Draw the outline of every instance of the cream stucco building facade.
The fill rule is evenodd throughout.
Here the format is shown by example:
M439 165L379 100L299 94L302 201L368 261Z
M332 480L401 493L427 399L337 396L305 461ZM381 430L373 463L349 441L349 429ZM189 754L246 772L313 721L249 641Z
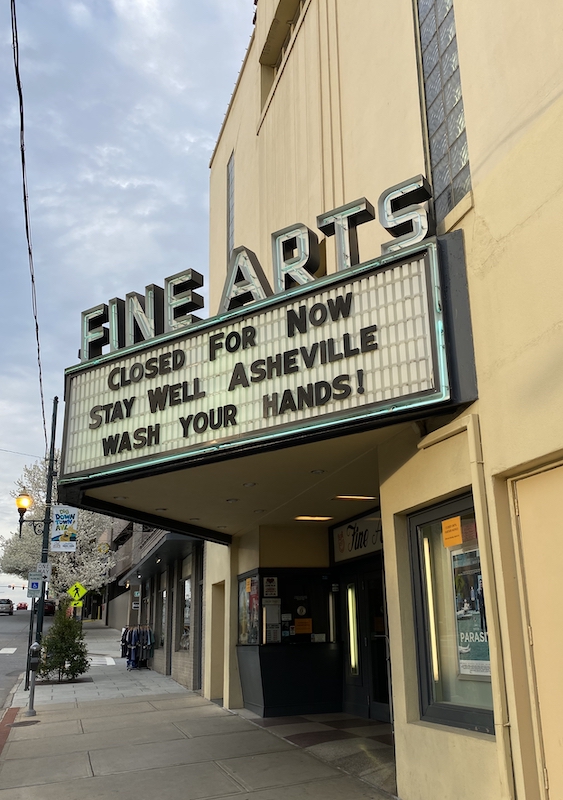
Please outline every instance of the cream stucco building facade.
M373 450L373 492L379 496L382 515L398 788L401 798L558 797L563 791L558 723L563 693L556 680L562 639L558 632L557 574L562 555L557 508L562 482L563 425L560 412L563 378L558 358L563 321L561 302L563 285L556 244L563 227L562 56L563 11L541 5L465 3L388 3L327 1L296 3L259 0L255 30L211 164L211 304L217 309L226 273L229 159L234 158L234 244L254 250L267 274L272 275L271 234L299 220L315 230L317 215L365 196L374 202L386 188L420 172L433 178L425 94L430 90L422 53L433 26L426 15L435 15L438 27L453 7L472 187L438 221L438 232L463 231L479 399L449 420L436 418L398 430ZM415 651L416 642L407 529L408 514L469 490L473 493L487 596L495 736L421 722ZM376 221L358 228L360 261L373 256L390 236ZM239 562L233 550L229 570L240 574L262 564L262 528L241 538L255 543ZM267 567L299 566L299 546L294 545ZM324 241L327 273L336 271L334 239ZM238 698L239 677L232 664L224 677ZM320 555L315 566L328 566Z
M542 800L563 798L563 692L558 677L563 656L558 581L563 555L559 504L563 491L563 305L563 278L557 241L563 229L563 8L545 1L412 0L257 0L255 28L211 161L209 294L211 321L190 323L210 365L200 386L227 384L217 395L217 416L182 417L186 452L158 449L127 464L123 439L111 472L72 465L73 412L67 410L65 470L60 484L67 500L204 540L201 587L201 688L206 697L265 716L341 712L392 723L397 796L404 800ZM401 304L405 335L385 364L385 339ZM354 331L329 313L339 294L353 297L347 320L360 319ZM181 346L183 333L169 328L159 351L163 374L169 371L166 350ZM185 404L198 394L188 373L188 389L166 389ZM148 349L141 343L124 352L125 370ZM399 272L420 295L398 298ZM374 392L373 406L341 405L365 393ZM241 423L251 390L267 387ZM378 369L396 377L377 394ZM428 368L419 355L425 325ZM372 287L390 285L387 304ZM94 364L69 369L70 382ZM417 379L400 377L417 360ZM205 442L188 437L192 423ZM299 388L287 376L301 371ZM259 338L270 324L267 347Z

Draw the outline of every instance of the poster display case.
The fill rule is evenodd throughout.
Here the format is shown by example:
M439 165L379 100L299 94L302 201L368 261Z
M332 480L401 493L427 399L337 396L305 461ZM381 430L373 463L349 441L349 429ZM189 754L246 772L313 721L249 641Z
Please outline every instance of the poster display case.
M331 626L331 595L333 586L330 574L325 571L310 569L285 569L273 570L258 570L239 576L238 581L239 606L238 613L239 624L238 645L244 645L325 643L335 640L335 633Z

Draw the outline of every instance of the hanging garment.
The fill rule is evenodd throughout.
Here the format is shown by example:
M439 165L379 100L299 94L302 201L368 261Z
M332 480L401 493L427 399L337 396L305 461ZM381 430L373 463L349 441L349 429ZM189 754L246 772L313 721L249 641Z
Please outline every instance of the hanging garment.
M129 670L138 668L138 661L139 655L138 651L139 645L139 627L128 629L127 638L127 645L128 649L127 660L127 669Z
M121 641L121 658L127 658L128 652L127 635L128 631L128 627L126 627L122 630Z
M149 647L149 635L147 626L143 626L140 631L139 636L139 643L140 647L139 658L142 661L146 661L148 657Z

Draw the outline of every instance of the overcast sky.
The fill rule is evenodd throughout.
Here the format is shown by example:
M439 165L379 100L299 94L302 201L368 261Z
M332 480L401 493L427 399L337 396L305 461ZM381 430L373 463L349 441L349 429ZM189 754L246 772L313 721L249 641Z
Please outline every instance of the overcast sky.
M145 284L156 283L188 266L206 273L209 159L250 37L255 6L248 0L17 0L20 64L26 119L25 137L47 424L50 432L53 396L61 398L57 443L63 430L63 369L78 362L81 311L132 291L144 292ZM17 529L17 513L10 492L24 465L45 454L38 384L37 360L21 190L18 102L14 75L9 2L5 0L0 9L0 225L2 292L0 331L0 536Z

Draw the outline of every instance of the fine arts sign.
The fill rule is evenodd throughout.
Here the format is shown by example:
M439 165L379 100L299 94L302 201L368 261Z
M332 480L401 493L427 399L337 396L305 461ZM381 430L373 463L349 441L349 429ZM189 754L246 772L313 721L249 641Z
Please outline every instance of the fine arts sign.
M67 370L63 479L126 471L155 461L170 462L208 453L228 452L255 443L266 443L348 424L383 421L408 411L442 403L450 398L436 242L430 239L405 251L393 253L273 295L215 317L96 358Z

